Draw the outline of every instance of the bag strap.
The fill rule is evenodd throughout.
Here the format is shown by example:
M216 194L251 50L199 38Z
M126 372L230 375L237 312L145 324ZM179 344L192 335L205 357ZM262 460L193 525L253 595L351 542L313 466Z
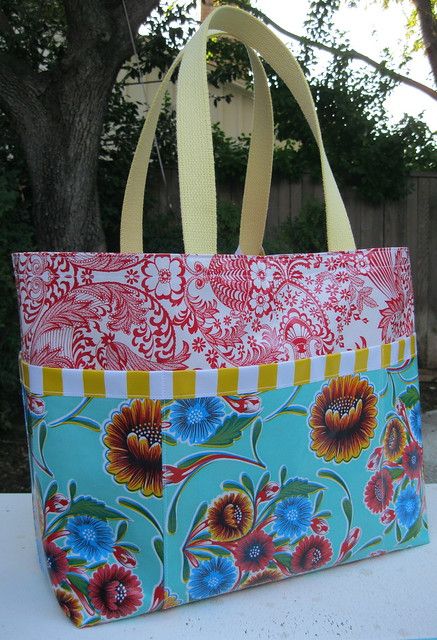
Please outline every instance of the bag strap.
M254 102L251 140L248 159L241 217L240 243L239 250L245 253L257 254L262 252L262 245L269 201L274 145L274 133L273 110L268 82L263 66L258 57L251 49L247 48L254 78ZM120 251L128 253L141 253L143 249L143 210L144 194L149 162L154 140L155 132L163 100L172 76L184 54L183 49L178 55L162 81L149 110L135 151L128 178L123 202L120 231ZM211 130L207 78L205 88L208 102L207 119L209 131ZM252 224L254 215L257 221L255 233L247 233ZM215 30L208 32L207 37L224 35ZM214 220L213 238L217 237L215 213ZM202 218L199 222L201 226L206 221Z
M197 32L185 47L178 80L177 115L177 131L179 158L179 177L185 250L190 253L216 253L216 201L212 136L208 119L209 107L205 63L207 34L209 29L219 29L233 36L258 52L283 80L296 99L313 133L320 151L323 185L325 194L328 246L331 251L355 249L354 239L345 207L326 156L319 124L311 92L300 65L285 45L261 22L249 14L235 7L222 6L215 9L205 20ZM242 251L250 244L250 236L254 233L259 235L259 222L255 215L247 226L242 229ZM259 174L254 176L255 180L262 179L262 168Z

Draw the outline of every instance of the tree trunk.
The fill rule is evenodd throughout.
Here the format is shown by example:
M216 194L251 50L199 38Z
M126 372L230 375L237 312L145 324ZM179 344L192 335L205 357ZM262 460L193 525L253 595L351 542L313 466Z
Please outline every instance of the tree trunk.
M6 53L0 53L0 104L10 116L20 138L27 162L32 189L34 226L39 250L76 251L100 251L106 249L100 215L97 185L97 173L101 135L105 111L119 68L133 54L129 27L126 21L125 8L128 13L133 34L157 4L157 0L93 0L81 3L76 0L63 0L66 19L66 49L55 67L47 71L38 72L23 58ZM8 24L8 17L0 10L0 33L14 46L14 31Z
M62 87L56 81L44 91L44 114L39 117L36 126L34 115L21 121L19 131L28 166L33 196L33 215L37 244L41 250L89 251L105 249L105 241L101 222L97 186L97 175L100 141L105 109L117 70L98 69L96 64L90 64L88 70L79 69L72 80L63 79Z
M437 85L437 20L434 14L431 0L413 0L418 12L425 49L427 55L433 72L435 82Z

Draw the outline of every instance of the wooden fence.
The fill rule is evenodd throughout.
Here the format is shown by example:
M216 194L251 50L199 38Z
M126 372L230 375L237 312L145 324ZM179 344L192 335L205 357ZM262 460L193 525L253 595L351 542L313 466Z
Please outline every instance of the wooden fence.
M373 206L361 201L353 189L345 189L342 193L351 222L357 246L361 248L384 246L408 246L411 257L416 306L416 326L420 355L420 367L437 369L437 173L415 173L410 176L408 196L399 201ZM324 199L321 185L311 181L307 176L296 184L286 180L274 181L272 185L268 219L268 232L271 232L288 218L295 219L298 215L303 203L310 199ZM162 211L167 207L168 196L174 205L178 202L176 173L171 171L167 178L168 184L166 194L161 191L158 206ZM229 186L220 186L218 195L219 199L240 203L242 198L242 186Z

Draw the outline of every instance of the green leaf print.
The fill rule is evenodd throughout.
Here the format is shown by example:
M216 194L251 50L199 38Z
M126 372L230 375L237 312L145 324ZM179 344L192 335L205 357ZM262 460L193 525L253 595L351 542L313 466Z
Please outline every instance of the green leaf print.
M255 418L253 416L249 418L240 416L234 413L226 417L223 423L211 437L200 445L210 447L230 446L236 441L240 439L245 428L252 424Z
M411 409L419 402L420 398L418 389L413 385L409 385L406 390L401 395L400 393L400 398L407 408Z
M76 516L78 515L83 516L88 515L103 520L113 519L117 520L128 519L123 513L105 505L104 503L88 497L81 497L71 503L69 510L65 514L65 516Z
M417 536L420 532L422 527L422 518L423 517L419 516L416 521L410 528L407 532L406 535L402 538L401 543L404 543L409 541L417 537Z

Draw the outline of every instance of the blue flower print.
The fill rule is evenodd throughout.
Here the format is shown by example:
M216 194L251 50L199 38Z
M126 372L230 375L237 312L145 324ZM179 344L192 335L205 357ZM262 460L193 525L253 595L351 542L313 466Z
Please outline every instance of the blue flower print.
M212 435L213 435L222 422L224 412L221 399L214 397L207 397L205 398L185 399L176 401L172 407L170 415L171 427L170 431L177 439L193 444L197 444L205 442Z
M114 535L110 526L104 521L99 520L90 516L76 516L70 520L67 526L69 533L67 542L74 554L85 558L89 561L106 559L111 551L114 543Z
M311 502L308 498L302 497L290 497L279 503L275 510L276 519L274 525L275 531L281 536L285 536L294 539L299 537L304 534L310 525L313 511Z
M414 437L419 444L423 443L422 442L422 431L421 410L420 403L417 403L410 412L409 415L410 423L412 432Z
M412 486L409 486L399 494L395 509L397 518L400 524L410 528L416 521L420 513L420 499L415 490Z
M218 595L229 591L233 586L237 578L237 571L231 560L228 558L217 557L207 561L202 562L192 572L188 587L191 599L201 599Z

